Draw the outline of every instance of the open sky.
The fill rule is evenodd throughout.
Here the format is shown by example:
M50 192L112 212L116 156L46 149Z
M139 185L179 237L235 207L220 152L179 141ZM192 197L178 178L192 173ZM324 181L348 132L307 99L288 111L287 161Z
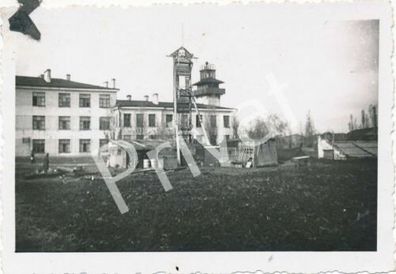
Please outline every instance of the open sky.
M283 9L278 5L267 5L245 6L240 5L218 6L211 5L201 6L196 5L187 7L160 6L153 8L108 9L84 8L50 9L38 8L31 16L43 36L40 43L18 33L11 33L16 44L17 75L39 76L46 68L51 68L53 77L64 78L70 73L73 80L93 84L103 85L113 77L117 79L117 87L121 89L117 97L124 99L128 93L135 99L142 100L144 95L158 92L161 101L170 101L172 97L172 60L166 56L182 45L199 58L194 62L193 81L198 80L200 66L206 61L215 64L218 78L224 81L225 94L222 99L222 106L237 107L247 100L256 100L270 112L282 115L282 104L287 104L299 124L305 122L306 113L310 110L317 131L332 130L345 133L350 114L360 115L360 110L378 102L378 53L379 25L377 20L355 21L333 21L329 15L321 14L311 7L302 5L294 10ZM266 78L270 74L281 84L286 86L281 93L285 100L281 102L271 93ZM297 126L293 129L299 131Z

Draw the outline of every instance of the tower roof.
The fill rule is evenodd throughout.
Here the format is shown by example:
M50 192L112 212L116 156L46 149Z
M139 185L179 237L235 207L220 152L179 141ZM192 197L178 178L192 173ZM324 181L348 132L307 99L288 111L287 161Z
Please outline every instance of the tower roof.
M182 54L183 54L182 56L186 58L190 58L190 59L194 57L194 55L187 50L187 49L182 46L176 50L169 55L169 56L173 57L177 57L181 55Z
M220 84L224 83L223 81L213 78L204 78L199 81L193 84L194 86L198 86L210 84Z

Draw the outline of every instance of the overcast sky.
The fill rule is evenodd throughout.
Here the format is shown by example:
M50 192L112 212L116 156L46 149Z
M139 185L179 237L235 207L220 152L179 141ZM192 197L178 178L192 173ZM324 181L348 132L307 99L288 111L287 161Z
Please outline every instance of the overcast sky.
M172 61L167 55L182 45L199 58L194 61L193 82L199 79L199 67L206 61L215 64L218 78L224 81L225 94L222 99L223 106L235 107L247 99L257 100L270 112L282 114L280 103L269 91L266 76L273 75L279 83L284 84L283 95L297 121L304 123L306 114L310 110L316 127L320 132L325 130L346 131L350 113L360 116L360 110L378 102L378 21L333 21L306 6L292 12L277 5L261 5L253 7L235 5L225 7L207 6L139 8L131 9L89 9L76 8L49 10L37 9L31 16L41 33L42 40L38 43L17 33L12 33L17 45L17 75L39 76L46 68L51 68L53 77L64 78L67 73L72 74L72 80L99 85L113 77L117 79L117 85L121 90L117 97L124 99L128 93L135 99L142 100L144 95L158 92L161 101L170 101L172 97ZM184 39L182 39L182 25L184 30Z

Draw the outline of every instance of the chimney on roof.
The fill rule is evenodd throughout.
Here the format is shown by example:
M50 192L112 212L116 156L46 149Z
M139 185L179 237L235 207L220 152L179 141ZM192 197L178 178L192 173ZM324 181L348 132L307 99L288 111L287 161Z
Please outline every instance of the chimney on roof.
M107 81L104 82L106 88L110 87L109 86L109 82Z
M147 95L144 96L145 100L145 101L149 101L149 96Z
M132 99L132 95L129 94L126 96L128 101L131 101Z
M43 78L45 82L50 83L51 81L51 69L47 69L44 73L44 77Z
M115 89L116 87L116 79L114 78L112 78L112 88Z
M158 105L159 101L159 98L158 93L153 93L152 98L152 100L153 104Z
M66 74L66 79L69 81L71 81L71 75L70 74Z

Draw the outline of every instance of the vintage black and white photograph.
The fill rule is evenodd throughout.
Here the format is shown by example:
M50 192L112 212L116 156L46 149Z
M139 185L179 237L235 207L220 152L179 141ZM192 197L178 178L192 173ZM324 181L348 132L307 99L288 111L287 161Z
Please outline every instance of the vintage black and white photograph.
M293 252L377 254L382 249L381 242L393 242L392 238L384 239L380 231L382 201L390 206L393 184L391 168L392 164L390 154L391 100L381 100L381 93L392 99L388 45L390 31L380 17L370 16L370 4L363 5L361 17L353 15L353 4L345 5L343 16L335 16L330 7L342 9L343 5L290 5L256 4L246 5L173 5L120 8L116 6L104 8L77 6L50 9L39 5L28 15L33 25L27 30L9 29L4 37L12 42L14 64L12 81L10 113L3 113L3 119L13 121L12 156L2 162L13 171L14 254L81 253L108 253L143 254L154 251L158 256L170 252ZM14 9L3 9L2 19L7 28L16 22ZM389 195L381 201L381 192Z

